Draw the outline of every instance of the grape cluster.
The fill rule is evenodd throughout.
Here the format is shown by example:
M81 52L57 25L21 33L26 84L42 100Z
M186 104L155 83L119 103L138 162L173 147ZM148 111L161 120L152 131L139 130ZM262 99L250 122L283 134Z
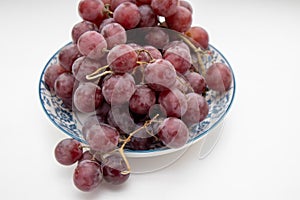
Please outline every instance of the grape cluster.
M61 49L58 56L58 62L48 67L44 76L45 82L52 94L62 99L65 106L75 112L83 113L88 115L82 127L82 135L88 146L80 143L74 139L66 139L57 144L55 151L55 156L58 162L64 165L78 163L75 169L73 178L75 186L82 191L89 191L94 189L104 180L113 184L120 184L126 181L130 174L130 166L124 153L124 149L139 150L145 150L163 147L172 148L179 148L185 145L189 139L189 128L205 119L209 111L209 107L205 97L207 91L225 92L230 89L232 81L231 71L225 64L211 62L208 68L204 66L203 57L209 56L209 40L208 33L200 26L192 26L192 17L193 9L190 3L184 0L81 0L78 5L78 11L82 21L74 25L71 32L72 42ZM84 147L89 149L83 152Z

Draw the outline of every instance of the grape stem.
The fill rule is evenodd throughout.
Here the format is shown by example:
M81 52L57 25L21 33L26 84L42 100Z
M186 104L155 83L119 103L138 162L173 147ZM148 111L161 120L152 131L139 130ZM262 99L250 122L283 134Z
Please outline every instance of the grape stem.
M200 67L200 70L196 68L196 69L199 73L201 71L202 76L205 76L206 72L206 70L204 64L202 60L202 55L204 54L202 50L199 48L195 47L195 46L189 39L182 35L179 36L183 39L186 44L190 46L195 53L196 54L198 63Z
M138 49L140 50L136 50L136 52L138 56L143 52L147 53L150 57L152 59L148 62L141 62L139 61L136 63L141 64L139 63L143 64L147 64L155 62L156 61L155 57L154 59L152 55L148 50L144 49Z
M111 74L114 72L110 71L106 71L101 73L100 72L108 68L109 66L110 65L106 65L98 69L92 73L88 75L86 75L86 79L89 80L93 80L97 78L99 78L107 74Z
M113 13L110 9L110 4L105 4L104 7L104 11L102 11L108 15L108 17L113 17Z
M124 151L125 146L131 139L135 134L144 129L148 129L146 128L153 123L159 116L159 114L158 113L155 117L150 120L145 122L143 126L130 133L129 135L124 141L122 145L118 150L119 150L119 152L124 160L127 167L127 170L120 172L124 175L129 174L131 172L131 168L127 158L126 157Z

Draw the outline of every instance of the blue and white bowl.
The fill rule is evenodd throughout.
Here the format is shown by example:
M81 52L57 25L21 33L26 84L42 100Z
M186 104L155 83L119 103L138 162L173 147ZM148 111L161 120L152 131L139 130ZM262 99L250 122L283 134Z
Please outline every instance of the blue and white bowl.
M214 47L210 44L209 49L211 54L204 63L206 68L208 68L212 61L225 63L231 70L233 79L231 87L227 92L221 93L210 90L207 94L206 98L209 105L209 114L203 121L192 128L190 132L190 139L185 146L180 149L185 148L198 141L213 130L224 118L230 109L235 95L236 84L232 68L224 56ZM44 79L44 73L49 66L58 62L58 55L60 50L58 50L50 59L47 63L42 72L39 83L39 95L42 106L46 114L52 123L69 136L81 142L86 143L82 135L81 130L83 123L81 117L78 113L70 111L69 109L64 106L62 100L56 96L50 93L46 86ZM135 150L137 151L129 150L124 151L128 157L148 157L167 154L180 150L178 149L170 149L165 147L151 150Z

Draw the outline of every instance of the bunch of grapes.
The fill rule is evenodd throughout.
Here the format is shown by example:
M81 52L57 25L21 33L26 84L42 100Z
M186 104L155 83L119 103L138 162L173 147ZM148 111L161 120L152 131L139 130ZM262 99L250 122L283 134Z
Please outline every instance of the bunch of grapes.
M192 26L192 17L193 9L190 3L184 0L81 0L78 5L78 12L83 20L74 25L71 32L72 42L61 49L58 56L58 62L48 67L44 76L45 82L52 94L62 99L64 105L74 112L82 113L87 115L81 131L86 144L82 144L78 140L68 138L58 143L55 149L55 156L58 162L64 165L78 163L75 169L73 178L75 186L82 191L90 191L95 188L104 180L112 184L120 184L126 181L130 174L130 166L124 153L124 149L139 150L145 150L163 147L172 148L179 148L184 146L189 139L189 128L205 119L209 112L209 107L205 97L208 90L213 90L217 92L225 92L230 89L232 81L232 74L228 66L222 63L211 62L209 67L204 67L203 57L209 57L209 40L208 33L200 26Z

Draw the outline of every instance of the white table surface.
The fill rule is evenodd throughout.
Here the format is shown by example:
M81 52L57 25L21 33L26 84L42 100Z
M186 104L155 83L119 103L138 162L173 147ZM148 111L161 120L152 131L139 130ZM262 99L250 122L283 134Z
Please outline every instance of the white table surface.
M233 0L215 1L191 0L194 10L194 25L204 26L210 34L210 42L223 53L233 67L237 83L236 97L225 122L221 138L214 150L207 158L199 161L197 154L187 153L171 166L158 172L139 175L132 175L126 185L111 188L106 185L91 193L82 193L73 186L72 179L73 167L63 167L54 160L53 150L57 142L66 137L49 120L43 111L38 98L38 81L43 68L50 56L70 40L70 28L80 20L77 10L77 1L71 0L57 1L59 0L43 1L32 0L24 1L11 1L5 0L0 2L0 36L1 76L0 80L1 94L0 103L1 107L0 198L5 200L36 199L50 200L57 199L75 200L82 199L129 200L142 199L216 199L244 199L279 199L292 200L300 199L300 128L299 124L300 80L300 65L298 60L300 53L300 0L263 0L241 1Z

